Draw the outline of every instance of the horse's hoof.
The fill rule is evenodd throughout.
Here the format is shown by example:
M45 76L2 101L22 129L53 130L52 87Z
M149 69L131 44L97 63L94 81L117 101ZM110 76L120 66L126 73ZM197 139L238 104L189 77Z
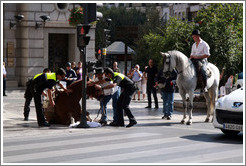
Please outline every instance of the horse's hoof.
M206 118L204 122L209 122L209 118Z
M181 124L184 124L185 122L185 120L183 120L182 119Z
M186 125L191 125L192 123L191 122L187 122Z

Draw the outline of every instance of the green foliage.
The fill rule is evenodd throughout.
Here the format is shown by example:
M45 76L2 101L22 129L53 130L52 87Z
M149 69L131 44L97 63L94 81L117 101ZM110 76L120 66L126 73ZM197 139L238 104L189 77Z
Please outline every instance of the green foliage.
M216 3L217 4L212 4L206 9L201 10L198 14L195 21L200 23L199 28L202 33L202 38L209 43L211 56L210 55L209 61L215 64L221 71L224 66L226 68L225 73L227 75L235 74L241 72L243 69L243 3L231 3L226 4Z
M179 20L174 17L171 17L165 26L159 29L159 33L150 33L144 36L144 40L148 43L151 54L151 58L153 58L157 63L158 61L158 66L161 67L162 63L161 59L160 52L165 52L171 50L178 50L182 52L186 55L189 56L191 48L191 45L192 39L190 34L194 26L194 23Z
M104 19L111 18L112 20L113 21L109 24L106 23L103 19L98 21L97 25L96 34L96 47L97 49L103 46L104 44L105 38L104 40L103 33L104 35L103 29L107 28L111 30L110 34L111 36L110 41L113 42L117 40L119 40L123 41L123 39L121 39L117 38L116 33L116 27L123 26L139 26L143 24L146 20L146 15L142 12L138 10L134 9L126 10L126 8L122 7L117 8L115 7L110 8L104 7L100 8L97 10L103 13L103 15ZM129 42L131 47L134 45L134 41L132 40L130 41Z
M187 56L190 56L191 47L194 42L191 36L191 32L195 29L199 29L201 32L201 38L209 44L211 56L208 58L209 62L214 63L221 71L224 66L226 68L225 75L229 75L241 72L243 69L243 3L211 3L207 9L200 10L194 22L190 22L185 20L179 20L174 17L169 19L167 23L164 26L158 12L153 6L148 7L145 14L136 9L128 10L122 7L118 8L113 7L109 8L104 7L97 10L103 13L104 18L110 18L113 20L110 26L111 34L111 40L112 42L116 40L115 29L117 26L128 25L135 25L139 27L139 31L138 40L131 41L131 47L135 50L137 54L134 58L134 63L138 63L142 68L146 65L148 65L148 59L152 58L157 63L160 68L161 66L162 58L160 55L160 51L165 52L171 50L178 50L182 52ZM98 21L96 33L96 48L100 48L104 40L102 36L104 28L108 26L104 21Z
M73 26L77 26L75 25L83 23L83 8L81 7L76 7L78 8L74 8L70 10L70 16L68 20L70 25Z
M207 9L203 9L199 11L197 16L195 20L195 23L176 19L174 17L169 19L167 23L163 26L155 27L156 31L147 31L147 32L140 41L139 44L144 43L143 47L146 47L144 53L144 48L139 49L138 53L142 56L137 59L150 57L159 63L158 65L160 68L162 58L159 53L161 51L163 52L171 50L178 50L182 52L187 56L189 56L191 51L191 47L194 42L191 36L191 32L195 29L199 29L201 32L201 38L209 44L210 48L210 53L209 62L213 63L219 68L220 72L224 66L226 68L225 75L229 75L241 72L243 69L243 4L241 3L212 3ZM142 47L138 44L138 48ZM147 57L146 54L150 54Z
M150 58L153 59L155 64L158 64L159 60L159 58L153 55L153 53L152 49L159 49L157 48L161 46L160 36L154 36L154 34L160 34L162 33L160 27L162 26L161 21L161 19L159 15L159 11L157 10L156 10L155 6L150 4L146 9L146 20L143 25L139 26L139 34L138 32L139 40L135 43L135 47L132 48L136 51L136 55L134 57L133 61L135 64L139 64L142 69L147 65L148 65L148 61ZM155 42L156 46L157 47L152 47L144 37L147 34L152 34L152 36L149 36L149 39L154 42Z

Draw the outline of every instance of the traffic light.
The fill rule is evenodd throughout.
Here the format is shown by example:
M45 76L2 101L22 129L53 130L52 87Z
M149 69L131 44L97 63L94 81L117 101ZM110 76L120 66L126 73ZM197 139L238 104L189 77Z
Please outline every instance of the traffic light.
M106 46L110 44L110 37L112 36L109 35L110 31L109 29L104 29L105 39Z
M84 11L86 11L87 17L86 15L87 22L84 23L89 23L93 22L97 20L97 10L96 12L97 8L97 4L95 3L81 3L80 6L83 7Z
M97 8L97 7L96 3L89 3L88 6L88 23L89 23L93 22L97 20L97 10L96 12Z
M90 29L90 25L88 24L78 24L77 27L77 35L82 36L84 36L88 34Z
M82 47L83 48L87 46L90 40L90 36L87 36L88 32L89 34L90 25L88 24L78 24L77 27L77 45L78 47Z
M98 49L97 53L96 54L96 59L99 60L101 59L101 52L102 54L101 49Z

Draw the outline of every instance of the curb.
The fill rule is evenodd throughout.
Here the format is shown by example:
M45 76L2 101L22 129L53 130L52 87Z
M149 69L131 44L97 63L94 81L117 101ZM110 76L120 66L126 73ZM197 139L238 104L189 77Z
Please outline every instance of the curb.
M206 114L207 110L206 102L193 102L193 112L205 112ZM174 110L179 111L184 111L183 104L182 100L175 100L174 103Z

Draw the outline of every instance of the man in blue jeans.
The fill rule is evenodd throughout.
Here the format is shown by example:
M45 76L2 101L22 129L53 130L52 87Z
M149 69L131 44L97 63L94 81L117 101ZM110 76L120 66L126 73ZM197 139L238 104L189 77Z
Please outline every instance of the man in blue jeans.
M110 100L112 97L113 91L114 89L112 88L110 89L104 89L103 93L103 97L100 101L100 108L102 115L100 120L99 123L103 125L106 125L107 123L108 118L107 117L107 105ZM97 68L96 71L95 76L96 74L95 82L104 82L100 84L99 85L103 88L108 85L112 84L112 81L108 80L110 81L102 81L104 80L103 73L103 68Z
M174 69L172 72L170 77L167 77L169 78L164 77L163 70L160 70L158 74L157 79L156 86L158 85L161 90L162 97L163 101L163 109L164 117L163 115L162 119L172 120L171 119L173 112L174 94L175 88L175 84L177 76L177 73Z

